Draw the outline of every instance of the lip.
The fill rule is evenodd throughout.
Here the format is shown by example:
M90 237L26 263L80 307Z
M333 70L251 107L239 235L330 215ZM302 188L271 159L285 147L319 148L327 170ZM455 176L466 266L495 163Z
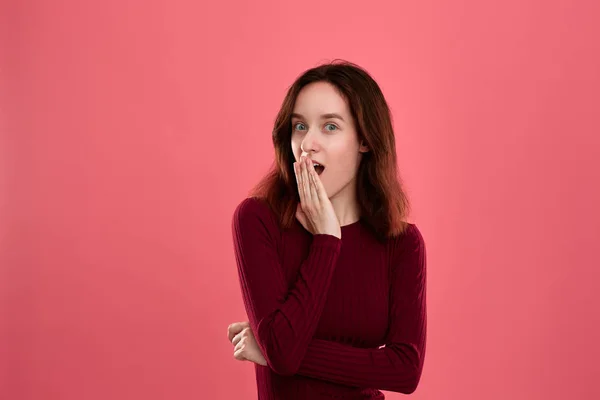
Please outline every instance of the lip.
M323 175L326 168L325 167L325 166L318 161L314 160L311 159L310 161L314 163L317 163L321 165L323 169L322 170L320 174L318 173L319 176L322 176Z
M319 161L318 160L310 159L309 159L313 164L316 163L317 163L324 167L325 169L325 165Z

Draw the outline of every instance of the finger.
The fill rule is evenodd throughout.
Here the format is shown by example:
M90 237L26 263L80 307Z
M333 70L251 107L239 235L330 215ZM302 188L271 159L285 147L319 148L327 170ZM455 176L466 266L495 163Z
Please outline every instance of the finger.
M325 189L319 176L316 172L316 171L313 166L312 175L311 173L312 180L316 190L317 196L319 202L322 202L328 199L328 197Z
M243 354L243 349L239 349L239 350L234 351L234 358L237 360L244 361L246 360Z
M309 168L309 177L308 177L311 184L310 183L311 199L312 199L315 206L320 206L320 201L316 179L318 178L318 174L317 174L311 161Z
M307 204L309 208L314 205L311 193L310 187L311 183L309 177L309 173L308 166L311 161L305 156L302 166L302 176L304 192Z
M243 328L241 332L240 332L233 338L232 343L232 344L236 345L243 337L248 335L251 333L251 329L248 327L244 327L246 328Z
M231 324L230 324L228 328L228 338L230 342L233 338L233 337L244 329L244 322L236 322Z
M294 164L295 170L297 183L299 196L300 198L300 202L301 204L305 204L306 200L305 200L302 181L301 166L301 162L297 162Z
M231 343L231 341L236 334L238 333L235 328L236 328L236 323L233 323L228 326L228 332L227 330L228 337L228 339Z
M312 161L309 161L307 167L308 174L307 178L309 182L310 183L309 188L311 194L311 198L312 202L315 207L319 207L320 203L318 195L318 191L314 181L314 176L317 176L316 172L313 165Z
M243 349L245 344L245 340L241 340L235 345L234 350L235 351L236 351L240 349Z
M242 337L242 332L240 332L233 337L232 341L231 341L234 346L238 344Z

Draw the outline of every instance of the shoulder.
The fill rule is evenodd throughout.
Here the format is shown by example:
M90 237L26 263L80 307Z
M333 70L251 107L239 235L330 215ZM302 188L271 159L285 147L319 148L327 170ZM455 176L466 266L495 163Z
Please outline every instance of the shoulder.
M242 200L235 208L233 214L232 223L234 228L239 227L243 227L244 229L253 228L265 228L268 230L276 229L276 217L275 215L265 200L255 197L249 197Z
M403 235L403 241L411 247L418 246L424 246L425 244L424 238L420 230L415 223L409 223Z
M264 200L254 197L249 197L242 200L236 207L234 211L234 216L246 216L250 214L257 214L255 213L263 214L267 206Z
M404 232L393 239L394 252L396 256L402 258L411 257L424 260L426 251L426 247L424 238L420 230L415 223L409 223Z

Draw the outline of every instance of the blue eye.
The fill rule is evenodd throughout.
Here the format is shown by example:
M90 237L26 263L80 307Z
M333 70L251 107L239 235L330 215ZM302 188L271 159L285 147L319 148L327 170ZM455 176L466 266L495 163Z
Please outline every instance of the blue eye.
M296 125L295 123L293 127L295 131L296 130L300 130L302 129L297 129L298 124L299 125L303 125L301 126L305 125L301 123L296 123Z
M333 124L326 124L326 128L327 126L331 126L335 128L336 130L337 128L337 126ZM330 129L329 131L331 131Z

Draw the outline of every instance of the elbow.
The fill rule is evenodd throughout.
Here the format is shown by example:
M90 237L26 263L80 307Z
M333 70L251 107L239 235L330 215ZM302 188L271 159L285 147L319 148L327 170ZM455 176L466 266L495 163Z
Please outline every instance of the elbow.
M282 340L286 335L277 334L269 324L259 323L257 331L258 337L263 355L269 368L276 374L284 376L291 376L297 374L300 367L301 360L294 356L290 351L292 341Z
M292 355L285 351L282 350L286 348L285 346L281 346L275 342L268 339L270 338L263 338L262 343L264 343L263 355L269 368L278 375L287 376L295 375L298 372L300 364L296 362Z
M415 392L418 387L419 383L421 379L422 371L422 367L420 368L415 368L414 372L411 375L409 379L405 379L400 383L402 384L391 390L399 393L406 394L411 394Z
M266 351L265 358L270 369L275 373L282 376L291 376L296 375L300 366L295 363L291 362L292 358L278 352L270 351Z
M272 363L268 363L268 364L273 372L279 375L284 376L292 376L296 374L298 370L298 368L294 366L289 363L281 362L274 362L276 363L270 362Z
M403 346L396 346L392 345L390 347L402 362L397 365L398 369L397 378L393 386L390 390L396 392L406 394L412 394L417 390L421 378L424 365L424 348L418 350L416 346L411 346L407 347Z
M417 378L412 381L406 386L405 386L403 391L401 392L404 394L411 394L415 392L418 386L419 382L419 378Z

